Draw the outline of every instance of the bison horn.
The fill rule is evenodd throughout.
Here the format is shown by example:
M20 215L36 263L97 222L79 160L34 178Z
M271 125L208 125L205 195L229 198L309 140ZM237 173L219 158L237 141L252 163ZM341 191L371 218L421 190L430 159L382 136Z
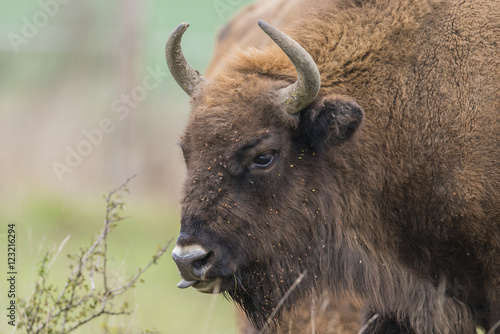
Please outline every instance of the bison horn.
M189 65L184 56L180 45L183 34L189 26L189 23L184 22L177 26L170 35L166 44L165 52L167 64L172 75L181 88L190 96L191 96L199 84L205 82L206 80L200 73Z
M282 49L292 62L298 74L298 78L295 83L278 91L278 98L279 102L287 112L293 114L297 113L309 105L316 97L320 89L321 81L319 71L313 59L305 49L290 37L276 28L262 20L258 20L258 24L263 31Z

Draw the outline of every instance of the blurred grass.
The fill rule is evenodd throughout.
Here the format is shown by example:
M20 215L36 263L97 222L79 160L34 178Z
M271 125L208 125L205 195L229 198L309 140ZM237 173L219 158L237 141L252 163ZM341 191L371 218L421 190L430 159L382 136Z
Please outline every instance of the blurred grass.
M111 236L109 248L114 260L110 263L118 279L133 274L137 266L145 265L160 245L177 236L179 227L179 203L184 167L177 143L188 115L188 99L169 75L137 105L124 120L119 120L111 107L112 103L141 84L152 68L167 72L164 56L164 44L171 30L181 22L186 21L192 23L183 40L184 53L193 66L203 71L213 52L216 31L248 0L215 1L193 0L180 1L90 0L83 2L71 1L52 8L56 12L36 28L37 33L16 47L12 42L13 34L25 38L26 22L33 23L36 18L43 20L44 4L55 4L58 0L42 0L34 2L0 2L0 153L0 248L5 242L4 229L9 222L16 222L18 229L18 292L23 299L32 291L38 265L45 250L60 243L69 233L71 238L53 267L49 278L61 283L69 273L67 254L90 244L91 238L99 232L104 218L105 203L102 196L133 174L139 175L131 184L132 194L125 198L131 218L121 223ZM137 305L137 310L130 319L121 318L109 319L108 326L129 325L129 333L156 328L162 333L235 333L232 305L218 296L214 314L208 314L212 296L196 293L193 289L179 290L175 286L179 279L175 265L167 254L144 275L146 283L137 285L129 299L129 305ZM81 131L96 128L104 117L115 121L116 129L104 137L102 142L59 182L51 164L55 161L65 163L67 145L72 148L85 139ZM98 320L91 329L84 327L79 333L103 333L102 320ZM0 333L11 333L11 327L1 320ZM4 309L7 302L4 291L0 292L0 308ZM5 268L5 256L0 256L0 267ZM223 12L217 12L217 4L225 6Z

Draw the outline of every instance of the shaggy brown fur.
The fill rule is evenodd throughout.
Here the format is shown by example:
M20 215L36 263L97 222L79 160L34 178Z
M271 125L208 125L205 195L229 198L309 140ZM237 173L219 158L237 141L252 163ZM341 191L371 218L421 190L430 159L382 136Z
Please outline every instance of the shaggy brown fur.
M294 305L293 311L288 311L282 314L282 322L280 326L276 328L276 332L280 334L298 333L337 334L358 334L361 327L360 323L361 319L359 312L361 306L360 301L352 298L345 300L339 300L338 296L334 297L327 293L316 297L312 300L307 301L301 300L298 305ZM259 334L259 331L249 324L246 316L242 313L237 313L238 332L241 334Z
M376 313L379 317L365 333L474 333L476 326L488 329L500 320L500 68L499 49L500 23L499 4L495 1L402 0L344 1L318 7L285 30L307 50L317 63L323 81L317 101L297 115L283 114L274 101L274 92L296 80L295 68L276 46L233 53L233 59L220 66L211 80L193 95L191 116L182 143L188 170L182 213L181 232L190 239L185 240L218 250L206 278L222 278L221 290L244 308L251 320L261 329L301 272L306 274L301 284L288 297L282 309L292 311L295 302L329 288L332 292L355 291L364 299L366 320ZM262 153L275 159L268 168L254 167ZM278 311L273 325L281 323Z
M233 17L219 33L213 58L203 75L210 79L212 74L219 64L224 63L224 59L231 57L231 52L247 47L261 48L273 44L272 40L262 32L256 23L258 19L262 19L280 29L294 20L301 13L309 7L311 0L260 0L245 7ZM316 333L327 334L357 334L361 327L361 305L358 299L353 299L349 301L340 301L329 293L325 293L312 303L309 299L300 302L294 306L294 312L283 315L283 325L277 329L280 333L312 333L313 327ZM258 334L257 330L252 326L242 311L238 308L236 316L239 334Z
M259 0L247 6L237 13L219 33L214 54L203 76L210 77L215 68L221 63L221 59L227 58L229 54L239 48L251 46L254 47L261 47L271 45L273 42L267 35L263 34L261 29L257 26L256 22L260 19L264 20L276 27L280 28L297 18L301 14L308 9L310 5L310 0Z

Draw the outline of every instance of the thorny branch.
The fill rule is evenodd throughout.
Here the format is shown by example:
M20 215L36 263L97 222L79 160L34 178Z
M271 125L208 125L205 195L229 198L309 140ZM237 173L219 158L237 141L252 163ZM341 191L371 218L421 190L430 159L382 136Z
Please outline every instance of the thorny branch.
M61 244L58 251L55 255L49 250L43 258L39 272L40 279L30 300L20 300L19 305L20 321L18 329L24 328L28 334L47 333L69 333L100 316L105 315L123 315L131 313L125 303L119 311L115 309L113 302L114 297L122 294L133 287L142 274L164 254L172 241L159 248L157 252L143 269L139 269L125 284L115 287L110 284L107 274L107 239L110 231L115 227L117 223L127 218L121 215L124 208L124 203L121 197L121 192L128 192L127 185L134 176L132 176L117 188L113 190L105 197L106 205L106 212L104 226L100 234L88 249L80 249L80 254L76 256L68 255L70 259L76 260L76 265L57 296L55 287L47 284L48 269L68 239L68 236ZM102 275L102 287L96 287L94 275ZM48 266L49 259L53 259ZM90 289L87 283L90 282Z

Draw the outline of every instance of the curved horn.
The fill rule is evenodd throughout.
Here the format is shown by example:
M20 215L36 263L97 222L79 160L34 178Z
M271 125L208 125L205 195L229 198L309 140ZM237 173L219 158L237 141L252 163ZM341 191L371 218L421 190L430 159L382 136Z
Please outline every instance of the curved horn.
M295 83L278 91L278 96L279 102L288 113L295 114L309 105L316 97L320 89L321 81L319 71L314 61L305 49L290 37L276 28L262 20L258 20L258 24L263 31L282 49L292 62L298 74L298 78Z
M168 39L166 44L165 53L167 64L172 75L181 88L190 96L192 95L198 85L206 81L206 79L196 70L189 65L184 56L180 45L183 34L189 26L189 23L184 22L179 25L173 30Z

